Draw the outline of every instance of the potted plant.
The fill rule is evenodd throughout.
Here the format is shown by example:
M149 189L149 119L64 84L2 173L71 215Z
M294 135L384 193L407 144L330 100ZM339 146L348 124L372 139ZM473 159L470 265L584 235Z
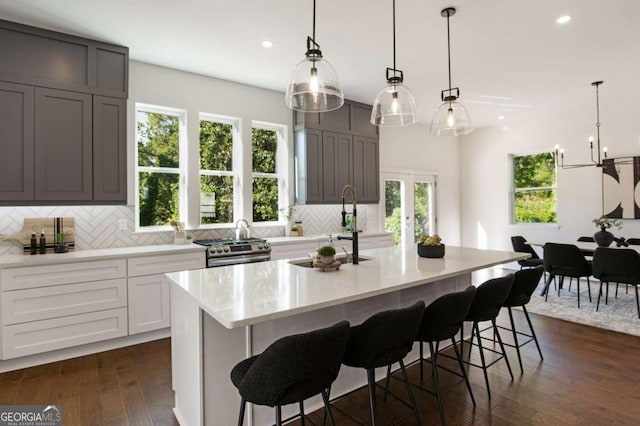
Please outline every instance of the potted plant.
M329 265L335 263L335 256L336 252L334 246L323 246L317 249L317 261L320 263Z
M614 240L614 235L610 232L606 230L612 227L616 227L619 231L622 227L622 223L621 220L608 218L606 215L602 215L601 217L597 218L592 221L601 230L594 234L594 239L598 246L603 247L608 247Z
M442 258L445 253L445 246L442 242L441 238L436 234L431 236L427 234L422 234L417 245L417 252L420 257L435 258Z

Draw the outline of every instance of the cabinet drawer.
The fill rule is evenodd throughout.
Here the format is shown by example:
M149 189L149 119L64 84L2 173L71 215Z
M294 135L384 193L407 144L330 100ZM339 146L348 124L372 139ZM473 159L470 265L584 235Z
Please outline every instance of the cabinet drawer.
M8 326L2 327L2 337L3 359L8 359L30 355L120 337L127 335L127 308L119 308L104 311L96 312Z
M160 274L185 270L198 269L206 268L205 257L205 248L201 252L193 253L186 253L138 257L128 258L128 276L132 277L145 275Z
M3 292L1 296L2 318L2 324L7 325L40 320L123 307L127 305L127 283L125 277L121 279L63 285Z
M0 270L0 285L2 291L51 286L66 284L122 278L126 277L126 259L124 259L84 262L6 269Z

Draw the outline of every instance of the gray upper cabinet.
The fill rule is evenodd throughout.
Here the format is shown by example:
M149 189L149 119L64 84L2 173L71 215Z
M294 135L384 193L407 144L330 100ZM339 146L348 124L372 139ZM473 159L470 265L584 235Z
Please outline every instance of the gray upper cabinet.
M34 148L34 129L33 125L34 103L34 91L33 87L23 85L0 82L0 201L13 200L34 200L34 166L33 162Z
M351 101L345 101L345 105L337 110L324 113L306 113L294 112L294 122L296 167L296 204L331 204L340 203L342 188L350 183L355 186L358 203L379 203L379 165L378 128L370 123L371 106Z
M101 204L126 204L126 133L128 81L128 48L0 20L0 141L0 205Z
M93 96L93 198L97 201L117 201L125 203L127 195L126 186L126 100L99 96Z
M53 88L123 98L128 96L128 48L51 31L6 21L0 19L0 80Z
M92 200L92 101L91 95L52 89L36 88L35 93L35 198L40 201L73 201Z

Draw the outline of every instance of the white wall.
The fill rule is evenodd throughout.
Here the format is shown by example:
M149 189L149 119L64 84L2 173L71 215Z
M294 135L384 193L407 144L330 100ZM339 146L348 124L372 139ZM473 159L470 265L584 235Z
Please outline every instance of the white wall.
M461 217L460 194L460 167L459 152L460 143L454 138L440 138L429 135L429 127L421 124L407 127L380 128L380 170L411 171L417 173L436 175L437 179L436 200L436 206L438 223L437 228L438 232L446 244L459 245L461 241L461 234L460 223Z
M500 249L511 249L510 235L522 235L529 240L540 241L573 242L580 236L590 236L598 230L591 221L602 214L602 191L601 168L558 169L557 179L558 189L557 205L558 225L514 225L510 223L510 173L509 154L528 154L553 150L556 143L565 149L565 163L585 163L590 161L589 148L587 138L591 135L595 136L595 92L587 82L580 96L581 100L568 110L556 111L550 105L544 107L545 111L531 116L527 122L478 130L461 140L462 242L465 246ZM628 91L621 82L602 85L600 90L601 130L602 145L609 147L609 157L633 155L640 155L640 112L633 103L638 99L638 87ZM614 234L628 238L640 236L640 220L623 220L623 230L612 230Z

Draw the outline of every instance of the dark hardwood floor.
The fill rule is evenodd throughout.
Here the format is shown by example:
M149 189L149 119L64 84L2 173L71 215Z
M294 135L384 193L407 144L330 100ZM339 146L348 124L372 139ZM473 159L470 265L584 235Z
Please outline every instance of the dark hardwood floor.
M533 342L522 349L525 374L520 374L515 349L507 349L516 380L510 381L504 361L489 369L492 399L488 400L481 370L473 368L469 371L477 405L474 409L464 385L459 385L443 398L448 425L524 425L535 424L558 425L640 425L640 338L540 316L531 315L546 359L541 363ZM31 368L0 374L0 404L55 404L64 407L64 425L177 425L172 413L172 401L169 339L144 344ZM334 403L368 423L368 395L365 389L361 389ZM434 397L420 390L415 390L423 425L439 424L437 405ZM379 398L378 412L383 425L406 412L407 408L390 397L386 403ZM391 386L400 397L405 395L403 385L394 379ZM338 424L350 425L355 423L336 413ZM417 365L410 368L410 378L418 382ZM459 379L446 377L443 372L441 379L445 384L456 383ZM321 425L321 412L309 415L312 421ZM414 425L415 417L400 424ZM427 365L425 377L430 375Z

